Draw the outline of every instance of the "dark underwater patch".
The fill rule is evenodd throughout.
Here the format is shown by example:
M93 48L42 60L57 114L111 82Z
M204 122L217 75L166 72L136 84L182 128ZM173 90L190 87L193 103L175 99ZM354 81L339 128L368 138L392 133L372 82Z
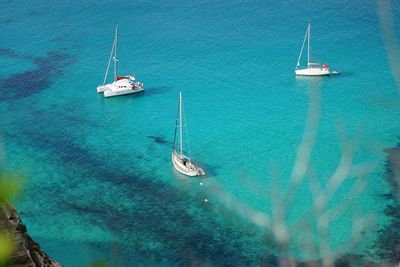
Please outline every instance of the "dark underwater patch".
M65 211L66 210L72 210L84 216L90 215L105 216L106 212L107 214L107 209L106 209L103 207L98 207L91 205L90 206L86 205L80 205L70 202L71 203L66 202L68 203L64 203L63 207L66 207Z
M153 136L149 135L148 137L147 135L147 138L152 139L155 143L163 145L172 145L172 143L164 139L163 137L159 136Z
M385 193L384 194L380 194L378 195L384 199L389 200L391 200L393 198L393 194L391 193Z
M159 187L155 184L148 188L154 191L141 191L136 187L132 187L132 209L121 210L109 203L99 202L77 205L65 203L62 207L66 211L71 210L79 213L88 218L98 226L112 230L115 236L123 237L123 242L132 245L121 248L120 254L125 255L128 261L133 259L126 255L139 255L142 261L146 262L150 259L157 261L163 261L180 265L189 265L195 262L201 265L207 263L213 266L247 266L258 263L261 256L253 254L253 257L244 256L249 249L242 240L244 231L228 223L223 223L213 219L213 214L202 211L199 207L195 208L198 214L188 212L188 206L193 206L192 200L185 194L166 194L172 197L165 199L165 191L175 191L171 188ZM151 243L162 243L162 248L152 248ZM268 258L274 258L270 254ZM149 194L146 198L142 197Z
M333 266L338 267L350 267L360 266L370 267L375 266L378 264L367 259L366 260L364 256L355 254L345 254L338 257L340 258L335 259ZM308 261L303 261L296 263L296 267L300 267L319 266L324 266L324 264L322 260L310 260ZM290 265L290 261L288 261L287 264L280 265L283 266L288 266ZM276 266L274 265L265 265L268 266Z
M113 236L117 237L119 241L106 243L96 247L97 252L112 259L119 254L119 260L129 266L138 262L149 263L162 263L169 266L205 265L214 266L279 266L279 259L272 254L273 243L269 240L262 243L255 237L258 233L256 228L238 221L234 214L221 210L224 219L218 219L211 203L205 204L201 200L204 196L191 195L144 173L134 167L132 172L121 171L116 168L109 168L106 163L88 149L77 144L71 135L52 133L46 128L37 125L33 128L28 126L16 136L19 142L46 151L62 164L65 163L63 187L58 184L36 185L41 194L51 194L54 207L45 212L50 215L60 210L70 213L75 213L84 222L111 232ZM106 182L112 184L113 192L119 192L115 196L100 187L88 195L75 195L75 189L83 181L97 183ZM356 256L337 260L337 266L352 266ZM298 266L309 266L307 262L300 262ZM129 205L120 205L128 201ZM123 202L117 200L123 198ZM73 177L70 181L68 177Z
M14 22L15 21L11 18L4 18L6 19L2 19L0 22L0 24L10 24Z
M46 205L45 215L31 215L35 216L55 216L61 211L76 214L82 221L110 232L119 239L118 246L122 246L118 254L123 258L123 262L139 262L130 255L140 256L141 262L164 262L168 265L189 265L194 263L203 264L233 266L241 265L245 266L254 265L265 259L276 263L275 257L270 254L270 243L265 243L265 251L254 248L260 245L257 238L252 239L248 236L256 236L256 230L248 225L238 222L233 215L231 220L218 219L214 210L202 202L203 196L195 196L161 181L157 178L136 168L134 160L130 171L122 171L113 166L84 146L78 144L75 138L63 130L70 117L60 117L56 110L52 112L32 110L32 114L25 118L24 123L18 126L18 131L12 129L8 134L12 134L13 141L29 149L43 151L61 166L62 180L42 184L35 184L30 194L38 193L47 195L46 200L51 199L52 203ZM115 189L109 192L106 186L96 188L86 195L79 191L80 184L91 185L104 183ZM155 142L168 146L168 142L159 136L148 136ZM105 254L109 255L114 242L103 246ZM132 160L143 155L135 155L132 151ZM161 244L161 247L152 247L153 243ZM67 115L74 112L63 109ZM114 197L111 192L119 192ZM245 233L251 233L244 239ZM79 125L79 120L72 124ZM124 198L123 203L117 199ZM18 106L16 101L13 105Z
M31 70L15 74L8 77L0 77L0 101L7 101L25 98L42 91L51 86L57 78L63 75L64 69L66 67L74 61L67 53L57 51L49 52L47 56L43 57L30 57L25 55L21 55L10 49L2 48L0 51L0 55L15 58L30 60L35 64L35 68Z
M32 61L36 58L35 57L28 55L20 53L18 53L15 51L11 49L7 48L1 48L0 46L0 56L2 56L11 58L15 59L26 60Z
M400 146L397 147L384 150L387 154L386 173L386 179L389 184L391 187L393 192L392 193L398 194L400 191Z
M0 48L0 56L5 56L13 58L19 57L18 56L13 50L6 48Z
M33 10L31 10L27 12L26 15L32 17L38 17L44 13L39 11Z
M389 219L389 223L379 230L377 239L375 246L378 255L381 259L394 265L400 264L400 189L400 142L396 147L384 150L387 154L386 171L385 178L390 186L391 192L384 195L391 201L385 208L384 213Z
M122 247L120 253L126 262L137 260L129 255L140 255L142 262L155 262L164 261L170 264L188 265L193 263L232 266L242 265L247 266L256 264L263 258L275 258L269 254L255 249L253 244L242 236L245 233L257 234L247 225L230 220L217 220L213 210L205 207L201 197L192 196L138 170L128 173L109 166L89 150L76 144L71 136L64 134L59 135L50 133L38 126L34 129L27 126L17 138L26 145L33 146L41 150L49 151L55 160L65 164L65 179L62 183L62 187L58 184L41 186L36 185L42 194L52 194L54 208L46 212L51 213L59 210L76 213L84 221L111 232L121 239L121 243L131 245ZM85 183L91 181L95 184L103 181L111 184L119 195L111 196L109 192L102 192L100 188L86 196L78 197L74 194L75 189L83 179ZM129 208L120 205L121 201L107 201L121 197L129 203ZM152 243L160 243L163 247L152 247ZM269 248L272 244L264 244Z

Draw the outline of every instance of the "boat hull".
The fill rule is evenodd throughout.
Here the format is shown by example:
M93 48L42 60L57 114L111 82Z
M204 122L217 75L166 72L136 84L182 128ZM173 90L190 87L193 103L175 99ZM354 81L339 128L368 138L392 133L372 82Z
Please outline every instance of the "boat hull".
M205 175L203 169L194 164L190 159L184 156L183 157L183 161L180 155L179 155L175 152L173 152L171 158L172 156L172 161L175 169L179 172L185 175L193 177L196 176L200 176ZM184 164L184 161L186 161L186 164Z
M329 70L330 69L324 68L307 68L305 69L299 69L295 70L295 74L299 76L324 76L329 75L331 74Z
M102 93L107 90L111 90L110 89L109 85L99 85L97 88L97 93Z
M145 90L141 87L135 87L131 89L115 90L105 90L104 92L104 96L107 97L121 96L122 95L133 94L141 92L142 92Z

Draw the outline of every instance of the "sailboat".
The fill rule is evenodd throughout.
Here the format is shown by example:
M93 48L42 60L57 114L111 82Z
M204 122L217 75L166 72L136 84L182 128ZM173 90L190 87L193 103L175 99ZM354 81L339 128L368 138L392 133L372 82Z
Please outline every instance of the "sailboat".
M296 75L309 76L317 76L330 75L329 65L327 64L313 63L310 62L310 44L311 26L310 22L309 22L305 36L303 42L300 53L298 59L295 71ZM305 68L301 68L300 63L301 58L306 40L307 39L308 40L307 67Z
M117 54L118 32L118 25L115 30L115 36L107 67L103 82L104 83L97 87L97 93L104 93L104 96L107 97L123 95L136 93L144 91L144 86L142 82L137 81L133 75L119 76L117 74L117 69L118 71L117 65L118 61ZM112 60L114 64L114 80L112 83L106 84L108 74L111 63Z
M202 168L193 163L189 156L184 155L183 150L183 142L182 127L183 115L182 94L180 91L179 98L179 108L176 123L172 155L172 162L176 170L181 173L188 176L197 176L206 175ZM177 140L179 143L178 151L176 148L176 144ZM179 137L180 138L176 138L178 133ZM176 129L179 128L179 131ZM178 123L179 120L179 125Z

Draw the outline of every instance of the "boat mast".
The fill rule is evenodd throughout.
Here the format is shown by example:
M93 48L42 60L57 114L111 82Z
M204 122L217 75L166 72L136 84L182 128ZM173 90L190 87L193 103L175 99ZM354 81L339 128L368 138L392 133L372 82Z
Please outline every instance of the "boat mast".
M109 58L107 66L105 75L103 81L103 85L105 85L108 74L111 61L113 59L113 55L115 46L115 37L114 39L114 43L113 41L112 47Z
M308 62L307 66L309 67L310 63L310 38L311 28L310 23L309 21L308 30Z
M308 34L308 28L307 28L303 41L302 45L298 59L296 67L296 69L300 66L300 62L302 55L302 54L304 47ZM307 65L308 67L308 64Z
M118 33L118 26L116 26L115 32L114 49L114 79L116 82L117 78L117 60L118 62L117 55L117 49Z
M180 132L180 154L182 158L183 155L183 150L182 133L182 94L180 91L179 111L180 123L180 128L179 126Z

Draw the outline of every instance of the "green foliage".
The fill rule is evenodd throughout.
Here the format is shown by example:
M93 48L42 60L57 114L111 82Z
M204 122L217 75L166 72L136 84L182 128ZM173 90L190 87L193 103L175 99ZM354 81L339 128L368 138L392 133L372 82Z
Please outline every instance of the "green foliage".
M105 261L99 260L96 261L92 263L92 267L106 267L108 266Z
M14 245L12 237L9 234L5 233L0 233L0 266L5 266L9 255L13 252L14 248Z
M22 176L9 173L4 173L0 174L0 203L3 202L8 201L17 196L20 191L21 191L23 182L22 181Z
M0 209L2 209L1 205L6 202L16 197L22 188L22 176L17 175L9 173L2 172L0 175ZM0 266L6 266L6 262L8 258L13 252L15 248L15 244L14 244L12 236L1 228L2 223L6 223L0 221ZM0 219L4 219L4 214L0 214Z

